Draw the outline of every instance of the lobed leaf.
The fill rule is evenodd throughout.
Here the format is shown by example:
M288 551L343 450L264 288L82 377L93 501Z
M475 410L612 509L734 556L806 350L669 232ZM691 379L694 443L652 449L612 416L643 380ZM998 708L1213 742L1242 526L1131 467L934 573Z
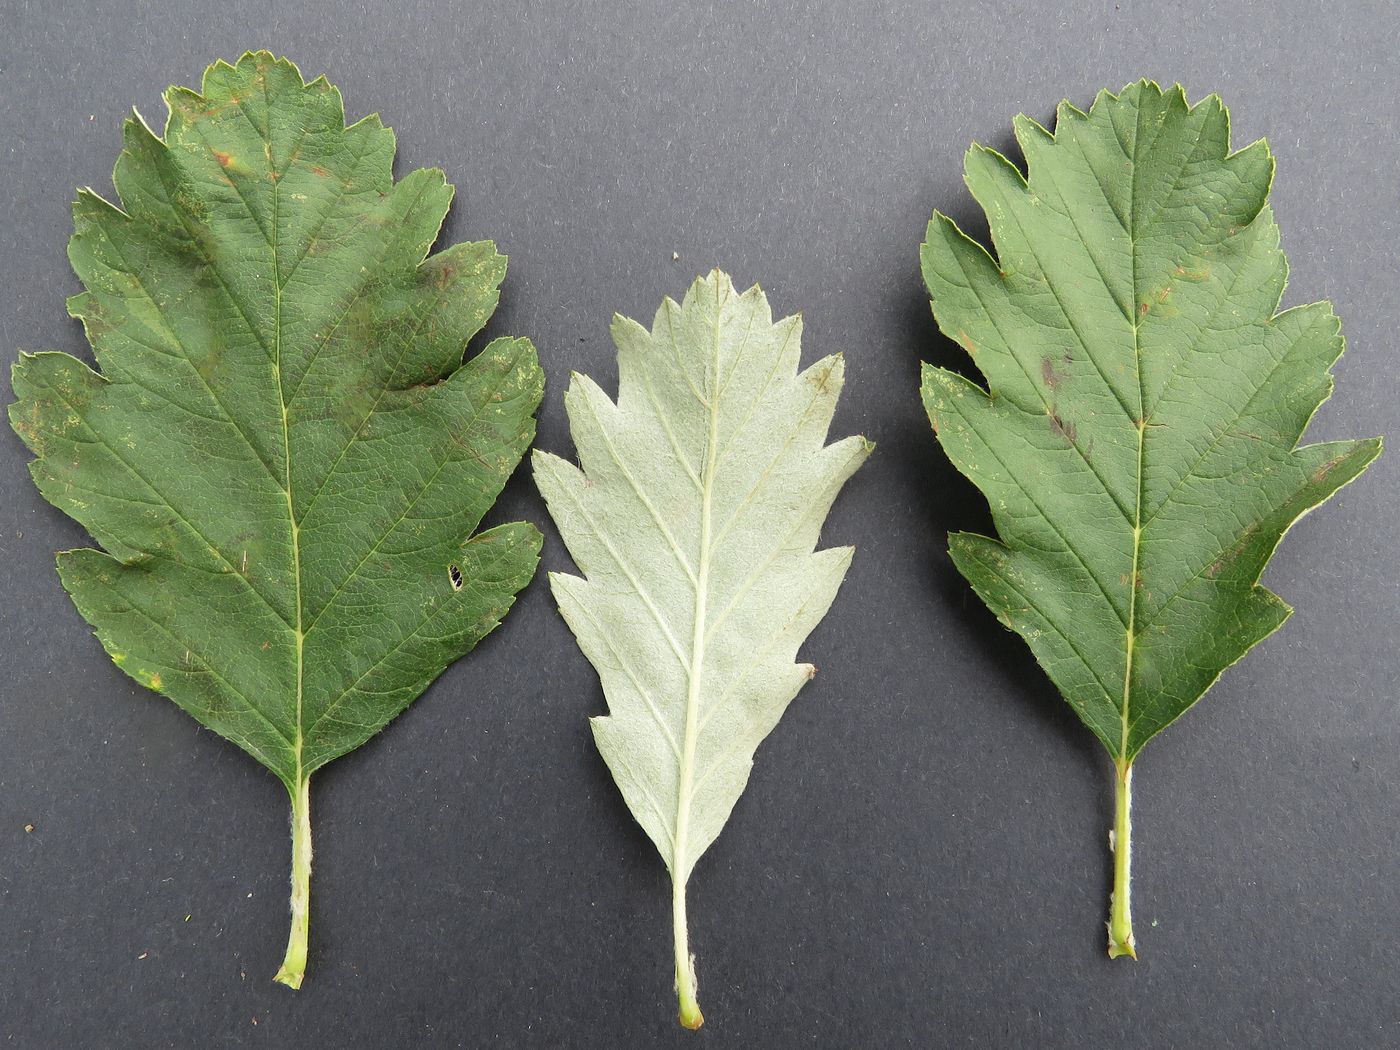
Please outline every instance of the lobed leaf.
M985 389L949 370L924 366L922 395L939 440L954 463L989 499L998 538L959 533L950 538L952 559L990 608L1028 643L1071 706L1115 758L1128 764L1150 739L1196 702L1222 671L1282 624L1292 610L1257 580L1291 523L1357 476L1380 453L1380 439L1296 446L1311 416L1332 390L1331 366L1343 349L1337 318L1325 302L1277 313L1288 271L1267 199L1275 162L1263 141L1231 153L1228 114L1216 95L1189 106L1180 87L1165 91L1146 81L1098 97L1088 113L1062 102L1054 134L1023 115L1014 124L1029 176L995 151L975 145L966 156L966 181L989 221L996 257L936 212L922 249L922 268L940 329L968 350L988 384Z
M132 115L113 177L120 208L85 190L77 198L69 257L86 290L69 300L69 312L83 323L101 372L63 353L24 355L15 368L11 423L35 455L30 472L46 499L84 525L102 548L59 555L62 583L120 668L248 752L286 783L295 803L311 773L374 735L498 623L534 571L541 537L532 526L517 522L472 535L531 441L543 377L527 339L497 339L464 365L461 352L495 309L506 263L489 242L456 245L429 256L454 192L440 170L420 170L393 180L394 135L373 116L346 127L341 94L321 77L306 84L293 64L261 52L208 67L200 91L171 87L163 137Z
M766 296L755 286L740 296L725 273L717 271L696 280L680 305L667 298L649 330L617 316L611 330L618 349L619 389L616 404L589 378L575 374L565 400L580 467L536 449L535 479L583 577L554 573L550 580L561 611L601 678L610 713L592 720L595 740L633 813L669 867L679 902L677 975L682 995L682 1022L697 1027L699 1008L687 1015L686 986L695 980L685 952L684 886L696 862L719 833L747 782L755 751L816 668L794 661L798 648L828 609L850 563L852 547L814 551L821 527L838 490L874 447L859 436L824 444L845 371L839 354L799 371L801 320L795 316L773 323Z

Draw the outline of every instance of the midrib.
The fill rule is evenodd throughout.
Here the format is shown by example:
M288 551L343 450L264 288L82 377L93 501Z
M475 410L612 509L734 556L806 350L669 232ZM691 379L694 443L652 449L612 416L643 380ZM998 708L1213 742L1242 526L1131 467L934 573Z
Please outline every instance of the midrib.
M696 744L699 731L698 720L706 643L706 618L712 523L711 518L713 483L718 458L718 396L717 383L720 354L720 316L722 288L717 286L713 344L713 356L707 402L709 423L701 481L701 517L691 653L688 671L688 688L685 729L682 749L672 870L673 878L682 883L689 878L687 869L689 820L692 798Z
M274 373L281 415L284 461L284 494L286 499L292 551L296 606L294 634L296 650L296 686L295 713L296 731L294 745L296 766L295 785L299 787L303 779L303 713L304 641L299 530L292 492L291 448L289 436L288 408L283 387L281 361L281 298L279 204L280 173L276 171L269 134L268 145L269 170L273 181L271 239L274 299L273 322L274 352Z
M1145 420L1142 416L1142 381L1137 328L1135 323L1133 330L1134 355L1137 365L1140 400L1139 404L1137 466L1137 488L1133 530L1132 564L1129 580L1129 606L1126 632L1124 681L1120 714L1121 724L1120 759L1126 759L1128 751L1130 716L1130 704L1136 630L1136 601L1141 545L1141 515L1142 509ZM1134 296L1137 282L1134 278Z
M1140 324L1144 318L1138 303L1137 245L1136 221L1138 154L1142 130L1142 108L1139 104L1135 134L1129 206L1129 238L1131 273L1132 316L1131 320L1135 373L1138 387L1136 492L1134 513L1131 569L1129 577L1129 608L1126 628L1124 680L1120 710L1121 734L1118 761L1128 762L1131 690L1136 632L1136 602L1141 546L1145 439L1145 397L1139 335Z

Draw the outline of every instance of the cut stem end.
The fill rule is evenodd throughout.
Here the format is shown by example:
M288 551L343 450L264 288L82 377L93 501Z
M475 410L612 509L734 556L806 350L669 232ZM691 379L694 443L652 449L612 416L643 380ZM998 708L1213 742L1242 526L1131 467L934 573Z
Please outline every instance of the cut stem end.
M293 957L291 947L274 979L275 982L280 983L294 990L299 990L304 979L305 963L304 953L299 961Z
M309 928L309 897L312 851L309 805L309 777L304 777L292 795L292 858L290 912L291 922L287 951L282 964L274 980L293 989L299 989L303 981L307 963Z
M694 998L687 999L681 995L678 1018L680 1024L688 1030L697 1030L703 1025L704 1019L698 1004Z

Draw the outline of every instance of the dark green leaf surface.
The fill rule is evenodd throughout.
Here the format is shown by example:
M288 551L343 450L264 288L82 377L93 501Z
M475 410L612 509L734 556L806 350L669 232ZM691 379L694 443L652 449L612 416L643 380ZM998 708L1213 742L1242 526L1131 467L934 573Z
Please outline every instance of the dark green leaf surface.
M1014 124L1030 179L997 152L976 146L966 156L966 180L990 224L996 259L939 213L929 225L921 263L939 327L968 350L987 381L987 389L944 369L925 366L921 393L946 453L988 498L999 538L955 533L950 552L959 569L1001 621L1023 636L1069 703L1115 758L1126 766L1151 737L1187 710L1228 666L1283 623L1291 609L1256 581L1290 524L1355 477L1380 453L1379 439L1296 446L1310 418L1332 389L1330 367L1343 349L1337 319L1325 302L1276 313L1288 273L1267 199L1275 163L1263 141L1231 154L1227 111L1215 95L1189 107L1182 91L1142 82L1116 96L1103 92L1087 114L1063 102L1053 134L1023 115Z
M163 139L137 116L128 121L114 177L120 209L87 190L78 196L69 256L86 290L68 302L93 345L101 374L63 353L26 354L15 367L11 423L36 455L30 469L45 498L83 524L104 549L69 551L58 558L63 583L117 665L259 759L296 794L312 771L365 742L499 622L535 569L540 537L530 524L509 524L472 536L532 438L543 378L528 340L499 338L464 365L463 347L493 313L506 263L489 242L456 245L426 259L454 192L439 170L419 170L393 182L394 136L373 116L345 128L341 95L322 78L306 85L294 65L261 52L209 67L200 92L172 87Z

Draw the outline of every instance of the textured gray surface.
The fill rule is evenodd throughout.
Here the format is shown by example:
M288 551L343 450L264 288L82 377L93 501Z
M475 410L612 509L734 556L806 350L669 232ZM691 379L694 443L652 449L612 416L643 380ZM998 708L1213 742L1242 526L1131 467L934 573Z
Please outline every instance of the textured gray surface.
M51 552L85 541L30 485L19 440L0 433L0 1028L13 1047L434 1046L893 1046L1194 1048L1389 1045L1400 1039L1400 861L1394 608L1400 463L1395 452L1291 533L1265 579L1300 611L1138 762L1135 900L1142 962L1109 964L1103 955L1111 765L1015 640L972 599L944 553L947 528L985 526L985 507L939 454L917 399L917 361L960 359L935 333L918 275L916 248L933 206L980 230L960 177L961 151L973 138L1005 147L1015 111L1049 120L1054 104L1145 75L1225 96L1240 144L1266 134L1280 157L1273 200L1294 274L1286 303L1332 298L1351 346L1312 437L1394 432L1396 147L1384 89L1395 85L1400 16L1389 2L1095 3L740 5L458 5L442 0L230 4L0 2L0 346L87 352L61 300L77 287L64 259L72 187L109 188L121 117L132 103L158 122L167 83L194 84L207 61L266 45L340 85L352 117L377 109L400 134L400 169L439 164L460 189L446 238L493 237L512 260L502 308L489 331L533 337L549 378L538 443L568 452L561 398L570 368L615 383L607 323L614 309L642 319L713 264L765 287L778 313L805 312L807 360L844 349L850 374L833 435L863 432L881 446L836 503L825 541L859 546L846 586L803 652L823 669L760 752L749 790L692 881L692 930L708 1027L696 1038L674 1028L665 868L623 806L590 742L585 717L602 709L601 690L538 579L503 627L377 740L317 778L312 970L300 994L271 984L286 934L287 799L270 774L113 668L58 586ZM523 475L508 490L500 516L544 521L543 505ZM544 565L568 565L551 531Z

